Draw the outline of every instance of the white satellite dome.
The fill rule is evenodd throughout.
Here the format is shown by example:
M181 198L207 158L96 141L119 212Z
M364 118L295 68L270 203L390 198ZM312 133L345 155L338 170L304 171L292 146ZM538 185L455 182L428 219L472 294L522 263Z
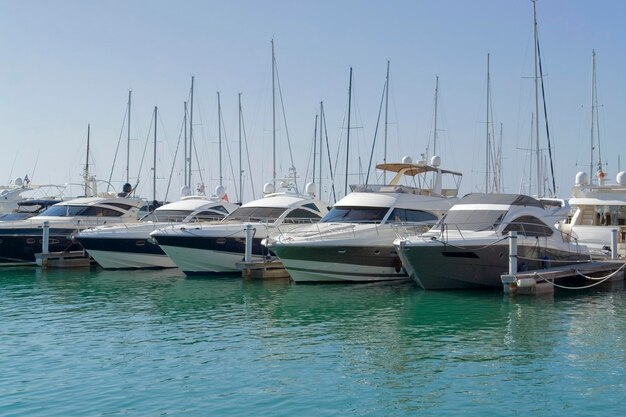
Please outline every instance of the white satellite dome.
M584 186L589 184L589 177L587 173L585 172L579 172L576 174L575 181L575 185L578 186Z
M431 165L437 167L441 165L441 158L438 156L436 155L431 158Z
M402 162L404 164L411 164L412 162L412 158L410 156L406 155L404 157L403 155Z
M622 171L618 173L616 177L616 181L619 185L626 186L626 171Z
M16 178L14 182L16 186L21 187L23 185L23 181L20 177Z
M316 193L316 187L315 183L311 182L310 182L305 185L305 192L309 195L314 196Z
M264 186L263 190L264 194L271 194L275 192L275 188L273 184L271 183L266 183Z
M191 195L191 189L189 186L185 185L181 187L180 192L181 197L187 197Z
M219 198L223 198L226 193L225 191L225 187L221 185L218 185L215 190L215 195Z

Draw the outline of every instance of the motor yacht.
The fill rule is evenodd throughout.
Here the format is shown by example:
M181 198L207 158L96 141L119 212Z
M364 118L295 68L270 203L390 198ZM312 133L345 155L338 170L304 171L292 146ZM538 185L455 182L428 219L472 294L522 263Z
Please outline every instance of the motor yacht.
M599 170L597 174L598 181L594 184L590 184L588 175L580 171L576 176L576 181L569 203L574 209L573 214L559 225L560 230L571 235L589 247L593 258L605 258L611 256L611 238L612 230L617 230L617 250L620 257L626 256L626 172L622 171L617 174L615 183L607 183L604 172Z
M142 219L140 223L106 225L84 230L77 234L75 238L101 267L108 269L172 268L176 266L154 240L150 238L150 233L155 230L179 223L195 223L203 221L218 221L239 207L219 197L188 196L183 198L179 201L163 205L159 207Z
M279 233L266 244L276 253L295 282L364 282L408 279L393 243L399 230L415 235L428 231L458 200L457 196L462 174L440 168L441 158L434 156L428 165L425 160L414 163L406 156L401 163L378 164L377 169L394 177L385 185L360 185L351 187L353 191L337 202L326 216L317 224L304 225L292 230L285 230L279 225ZM453 184L454 188L441 188L445 178L445 182Z
M518 271L539 271L550 266L573 265L590 260L588 248L555 228L554 224L568 214L568 205L554 205L552 200L545 204L538 199L524 195L508 194L475 194L467 195L451 208L444 218L428 232L420 236L402 237L395 240L394 245L411 279L424 289L467 289L491 287L502 288L501 275L508 271L509 253L509 242L507 237L511 231L517 231Z
M17 208L11 212L0 214L0 221L9 221L24 220L35 216L41 213L53 205L58 203L62 200L56 199L25 199L17 202Z
M252 255L254 259L262 259L273 254L270 250L261 244L262 240L274 233L278 225L287 229L306 223L316 222L324 216L328 210L323 202L313 198L314 188L311 183L307 186L308 196L295 193L292 186L287 186L286 191L274 192L273 184L266 184L264 197L242 205L219 222L196 223L176 225L157 230L150 234L175 264L187 275L197 275L239 272L235 264L243 260L246 236L245 227L249 223L255 230L252 246Z
M0 222L0 262L31 262L35 260L35 254L41 252L44 221L49 224L49 251L53 252L69 250L81 250L80 244L72 239L72 235L80 230L105 224L117 223L127 221L136 221L137 212L143 203L142 199L118 197L85 197L57 203L38 215L25 220Z

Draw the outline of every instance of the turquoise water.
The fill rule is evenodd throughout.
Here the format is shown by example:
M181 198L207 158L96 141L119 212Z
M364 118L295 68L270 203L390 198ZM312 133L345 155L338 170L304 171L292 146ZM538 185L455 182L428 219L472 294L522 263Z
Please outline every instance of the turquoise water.
M301 286L284 282L247 282L237 278L211 279L186 279L175 271L112 272L99 270L43 271L32 269L0 270L0 416L376 416L451 415L554 416L625 415L624 395L626 386L626 323L624 309L626 297L621 290L558 294L553 297L509 299L499 292L422 292L409 284Z

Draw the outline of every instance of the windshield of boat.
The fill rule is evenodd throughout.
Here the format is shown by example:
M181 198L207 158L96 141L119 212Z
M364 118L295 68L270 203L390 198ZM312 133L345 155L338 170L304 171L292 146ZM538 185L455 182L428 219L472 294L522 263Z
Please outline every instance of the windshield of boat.
M508 210L451 210L446 214L442 220L446 225L449 230L476 231L494 230L504 217Z
M224 219L226 221L261 222L267 222L272 223L288 209L284 207L239 207Z
M193 211L187 210L157 210L148 214L141 219L143 221L166 222L182 222Z
M360 206L353 207L345 206L339 207L335 206L324 216L320 222L334 222L357 223L379 223L382 221L389 209L388 207L358 207Z
M121 217L124 213L116 210L104 207L94 206L63 205L55 205L42 212L39 216L69 217L82 216L105 217Z

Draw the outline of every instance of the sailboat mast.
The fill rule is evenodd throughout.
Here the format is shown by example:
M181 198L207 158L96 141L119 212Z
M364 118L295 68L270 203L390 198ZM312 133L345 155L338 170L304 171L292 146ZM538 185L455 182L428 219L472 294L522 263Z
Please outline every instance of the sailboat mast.
M344 196L348 194L347 189L348 191L348 184L349 162L349 155L350 135L351 113L351 102L352 80L352 67L350 67L349 83L348 100L348 113L347 124L348 122L347 131L347 138L346 155L346 159L345 178L346 176L344 191Z
M438 91L439 77L437 74L436 76L435 100L434 117L434 121L433 142L433 156L437 154L437 124L438 102Z
M590 149L590 169L589 173L590 177L590 182L593 183L594 163L594 150L595 110L595 54L595 50L592 50L592 75L591 98L591 126Z
M387 150L388 128L388 107L389 85L389 78L390 62L388 59L387 64L386 78L385 87L385 115L384 138L384 158L383 162L387 164ZM383 174L384 178L384 184L387 184L386 177L386 170Z
M153 202L156 209L156 181L157 175L156 171L157 153L157 114L158 110L156 105L154 111L154 132L153 155Z
M188 138L187 131L187 117L188 113L187 108L187 101L185 101L184 104L184 159L184 186L189 186L188 180L187 163L187 152L188 154L187 145Z
M130 183L129 167L130 165L130 145L131 125L130 127L131 119L131 102L132 90L129 90L128 101L128 110L127 133L127 150L126 173L126 183Z
M222 182L223 182L222 169L222 144L221 133L222 129L221 124L221 108L220 93L218 90L217 94L218 110L218 135L219 157L219 185L223 185Z
M90 124L88 124L87 139L87 147L86 158L84 174L84 193L86 197L88 195L88 191L89 185L88 187L89 173L89 163L90 141Z
M239 203L242 203L243 199L243 181L242 158L242 115L241 94L243 93L238 93L238 111L239 115L238 120L238 142L239 148Z
M486 164L485 187L485 193L489 193L489 185L490 163L490 139L489 134L490 112L490 55L488 52L487 57L487 85L486 116Z
M322 161L323 151L323 122L324 118L323 113L323 101L321 101L320 104L319 130L319 147L320 151L319 166L319 180L318 184L319 190L319 199L322 200L322 165L323 159Z
M272 159L273 163L272 167L272 183L275 187L276 179L276 126L275 93L275 60L274 41L272 38L271 42L272 56Z
M315 182L316 175L317 161L317 132L319 115L317 114L315 115L314 134L314 141L313 146L314 144L313 153L313 164L312 181ZM320 150L320 159L321 157L321 148Z
M188 168L188 178L189 184L191 187L192 179L192 165L193 143L193 116L194 94L194 76L191 77L190 102L190 110L189 133L189 145L188 164L187 162Z
M535 112L538 121L535 124L536 166L537 188L537 196L542 197L542 186L541 188L542 181L541 170L539 136L539 99L538 84L539 80L538 73L538 37L536 13L536 0L532 0L533 6L533 27L535 51L534 61L535 67L535 74L534 78L535 84Z

